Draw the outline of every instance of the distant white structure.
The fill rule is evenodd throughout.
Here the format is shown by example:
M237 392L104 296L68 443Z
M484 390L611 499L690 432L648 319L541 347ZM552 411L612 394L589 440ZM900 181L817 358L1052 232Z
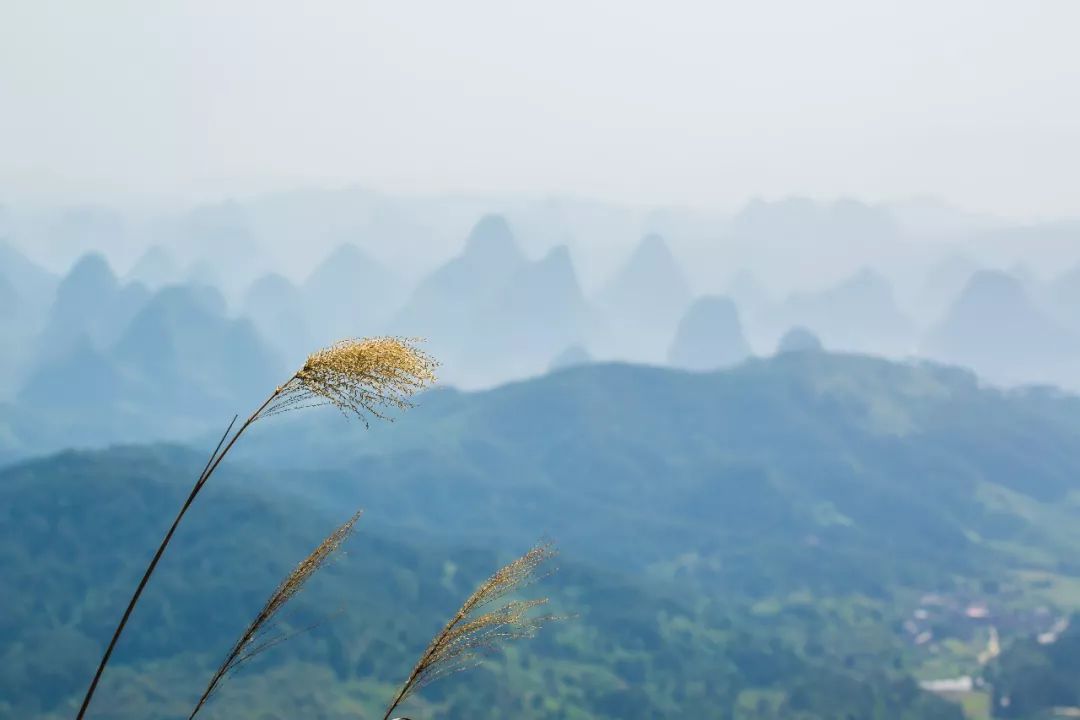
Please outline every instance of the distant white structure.
M922 681L919 684L922 689L930 692L941 693L954 693L971 692L974 688L975 683L971 676L960 676L962 677L943 679Z

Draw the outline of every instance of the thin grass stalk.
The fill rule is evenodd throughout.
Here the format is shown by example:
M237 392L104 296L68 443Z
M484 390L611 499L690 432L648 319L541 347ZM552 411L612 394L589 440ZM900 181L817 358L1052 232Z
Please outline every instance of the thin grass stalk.
M282 581L257 614L234 645L211 679L189 716L189 720L193 720L218 688L223 680L246 661L288 638L292 633L265 640L263 634L266 627L295 595L299 593L307 582L341 546L350 535L361 513L359 511L328 536L302 561Z
M409 407L408 397L436 379L434 371L439 363L416 347L415 341L389 337L342 341L310 355L304 365L284 384L280 386L251 414L230 438L229 432L235 423L236 417L222 437L147 567L120 620L101 659L75 719L83 720L116 645L159 562L183 518L203 487L244 432L259 418L295 409L325 404L333 405L346 414L355 415L367 424L366 414L385 419L384 409L390 407L402 409Z
M538 580L536 571L555 556L555 549L550 544L541 544L499 570L477 588L428 646L387 708L382 720L388 720L401 703L426 684L449 673L469 668L479 663L485 653L496 649L500 643L533 636L546 623L560 618L551 615L529 616L529 611L548 603L547 599L505 602L493 610L484 610L501 599Z
M147 567L120 620L100 661L93 678L84 697L77 716L80 720L84 717L106 666L124 629L150 578L183 517L202 488L205 479L236 421L238 416L234 416L205 465L203 470Z

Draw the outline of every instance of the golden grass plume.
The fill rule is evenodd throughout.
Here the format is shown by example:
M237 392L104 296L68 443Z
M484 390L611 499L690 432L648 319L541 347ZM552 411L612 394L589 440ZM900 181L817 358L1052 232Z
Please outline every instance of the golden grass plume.
M311 354L301 369L284 385L278 389L274 400L263 415L314 405L330 404L347 414L355 415L366 422L369 415L386 420L388 410L395 408L404 409L411 406L409 397L436 380L437 361L419 348L417 339L389 337L344 340Z
M240 665L291 636L288 632L267 637L268 625L289 601L299 593L307 582L341 546L350 535L361 514L359 510L347 521L336 529L290 572L273 593L234 645L225 659L213 676L189 717L194 718L228 675L235 671Z
M546 543L535 546L527 553L499 570L477 588L455 615L429 645L387 709L384 720L388 720L395 709L405 700L425 685L448 674L473 667L503 642L532 637L545 624L558 618L552 615L530 615L530 611L547 603L547 599L522 600L505 602L494 609L487 609L498 601L538 580L537 570L556 555L555 547Z

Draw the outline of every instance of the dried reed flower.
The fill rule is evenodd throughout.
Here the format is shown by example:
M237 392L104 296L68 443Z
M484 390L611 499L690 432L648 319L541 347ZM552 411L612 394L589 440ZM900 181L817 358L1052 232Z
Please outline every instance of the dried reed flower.
M369 415L385 419L388 408L410 408L409 397L435 380L436 361L417 347L417 340L392 337L377 337L341 341L310 355L302 368L276 392L276 397L262 414L266 415L312 405L331 404L346 414L353 414L366 422Z
M553 545L541 544L511 563L503 567L477 588L451 620L431 642L388 708L383 720L388 720L399 705L419 689L440 677L475 666L490 652L496 650L500 643L534 636L543 625L558 618L552 615L530 616L530 611L547 603L547 599L510 601L492 610L482 611L505 596L538 580L536 570L556 555Z
M340 547L351 534L362 512L358 511L347 521L328 536L303 560L285 578L270 597L235 644L212 678L188 719L194 718L226 677L247 661L290 637L290 633L267 636L268 625L293 597L300 592L306 583Z

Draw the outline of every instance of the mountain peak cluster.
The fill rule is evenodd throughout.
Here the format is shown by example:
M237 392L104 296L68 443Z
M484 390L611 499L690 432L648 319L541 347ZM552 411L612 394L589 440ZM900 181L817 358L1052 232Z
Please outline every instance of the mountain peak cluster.
M443 382L465 388L487 387L568 366L603 361L625 361L707 372L733 366L752 356L794 352L854 352L901 359L923 357L971 368L992 383L1080 386L1080 263L1042 284L1026 266L988 267L962 252L945 252L927 265L915 292L900 298L888 267L862 266L830 285L776 297L753 271L737 266L711 268L711 276L726 278L702 293L694 279L710 272L656 231L644 232L606 276L587 289L578 271L580 244L523 242L505 214L481 215L450 258L416 277L375 257L369 249L349 241L335 243L304 277L269 268L238 288L228 282L233 255L258 258L258 233L239 208L195 211L164 236L187 233L206 253L184 267L171 245L151 243L121 277L97 248L78 257L65 274L52 274L18 250L13 237L0 241L0 339L9 350L1 358L0 400L6 403L8 442L17 447L19 434L32 434L36 411L65 412L92 437L142 418L152 434L180 432L199 426L199 418L227 416L256 400L315 348L346 336L388 334L426 338L429 351L441 360ZM817 252L824 261L846 242L887 249L902 243L900 224L890 216L851 200L827 204L798 199L772 203L754 201L730 221L724 243L751 258L768 239L770 250L798 265ZM1071 236L1080 262L1080 234ZM825 232L843 241L821 242Z

